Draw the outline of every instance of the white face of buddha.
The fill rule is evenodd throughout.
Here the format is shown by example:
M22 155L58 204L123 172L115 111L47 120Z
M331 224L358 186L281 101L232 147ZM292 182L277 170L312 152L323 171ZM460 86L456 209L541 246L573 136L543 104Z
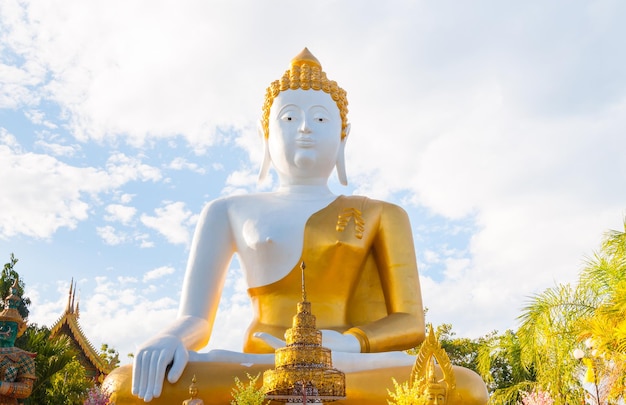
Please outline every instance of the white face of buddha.
M299 184L312 184L321 183L325 184L335 165L342 142L341 135L341 128L342 122L338 107L329 94L322 91L297 89L280 92L273 102L269 117L269 136L267 140L271 159L282 183Z

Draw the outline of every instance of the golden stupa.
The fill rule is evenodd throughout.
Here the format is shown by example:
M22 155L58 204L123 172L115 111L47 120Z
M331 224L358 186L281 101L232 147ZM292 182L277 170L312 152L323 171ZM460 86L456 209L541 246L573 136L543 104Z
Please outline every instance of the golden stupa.
M304 263L302 263L302 302L297 304L297 314L293 317L292 326L285 333L286 346L275 351L275 369L265 371L263 375L263 388L268 399L280 402L301 402L311 403L330 402L345 399L345 374L332 367L332 359L331 350L322 346L322 333L316 329L316 319L311 310L311 303L306 300L306 293L304 279Z

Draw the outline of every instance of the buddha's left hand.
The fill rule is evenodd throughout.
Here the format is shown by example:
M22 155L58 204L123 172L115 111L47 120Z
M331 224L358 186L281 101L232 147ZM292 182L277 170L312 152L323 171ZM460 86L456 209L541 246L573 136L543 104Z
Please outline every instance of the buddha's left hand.
M360 351L360 344L356 337L349 334L345 334L332 330L322 330L322 345L334 351L340 352L359 353ZM275 349L277 349L285 346L285 341L267 333L263 332L254 333L254 336L259 338Z

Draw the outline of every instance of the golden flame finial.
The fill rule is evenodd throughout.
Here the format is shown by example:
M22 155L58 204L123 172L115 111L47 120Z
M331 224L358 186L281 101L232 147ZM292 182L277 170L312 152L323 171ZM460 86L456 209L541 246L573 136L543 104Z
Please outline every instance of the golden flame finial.
M291 66L299 66L304 64L317 66L321 70L321 65L318 59L309 51L306 46L302 51L291 60Z
M306 267L304 261L302 261L301 266L301 276L302 278L301 282L302 286L302 301L305 302L306 302L306 295L305 280L305 276L304 272Z

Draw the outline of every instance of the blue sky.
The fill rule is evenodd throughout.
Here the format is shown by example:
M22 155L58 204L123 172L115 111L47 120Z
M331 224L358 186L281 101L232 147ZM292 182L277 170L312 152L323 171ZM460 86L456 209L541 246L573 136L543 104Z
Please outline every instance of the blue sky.
M329 76L347 90L352 128L347 147L348 188L330 180L335 193L363 194L401 204L411 216L428 322L452 324L459 335L471 337L516 326L516 318L529 296L555 284L572 281L607 229L621 229L626 207L626 55L623 51L625 4L618 1L439 2L398 1L364 5L359 1L267 2L72 0L41 2L3 0L0 6L0 228L0 252L6 262L13 251L32 302L30 321L50 326L63 312L71 278L78 282L82 327L96 347L105 342L117 348L123 357L175 315L189 245L197 215L205 203L220 196L273 189L276 175L263 185L255 183L262 148L256 129L266 86L281 76L291 60L305 45L318 57ZM238 349L250 312L236 259L230 272L210 347Z

